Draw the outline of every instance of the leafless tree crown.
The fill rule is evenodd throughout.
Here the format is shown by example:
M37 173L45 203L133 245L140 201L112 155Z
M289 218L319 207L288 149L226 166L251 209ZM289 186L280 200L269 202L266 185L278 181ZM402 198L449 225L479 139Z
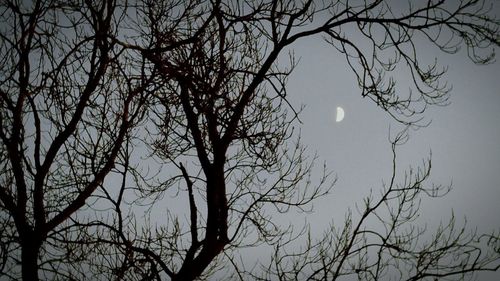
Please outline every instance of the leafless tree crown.
M406 141L406 130L392 139L393 174L379 196L368 196L356 216L349 213L343 226L336 225L319 240L309 237L300 245L308 226L299 231L275 218L291 210L310 211L314 200L329 193L335 181L325 169L313 169L315 157L310 157L301 143L297 122L301 109L289 103L286 87L287 79L297 63L293 50L295 42L320 37L344 58L356 78L362 97L368 97L400 123L410 126L426 125L421 119L428 105L446 105L451 88L444 81L445 70L437 62L425 63L419 49L425 43L445 53L458 53L462 47L473 62L483 65L494 60L499 24L487 2L476 0L446 1L298 1L294 0L202 1L39 0L35 1L0 1L0 238L0 273L8 279L37 280L201 280L225 274L228 279L287 280L331 280L356 274L361 280L429 280L433 278L464 278L477 271L499 269L499 234L484 235L466 231L453 220L437 229L430 240L422 241L427 230L411 225L418 214L422 195L443 196L450 188L427 185L431 162L397 177L396 147ZM256 267L249 268L240 249L261 245L273 248L275 252ZM394 72L407 71L411 86L409 91L398 86Z

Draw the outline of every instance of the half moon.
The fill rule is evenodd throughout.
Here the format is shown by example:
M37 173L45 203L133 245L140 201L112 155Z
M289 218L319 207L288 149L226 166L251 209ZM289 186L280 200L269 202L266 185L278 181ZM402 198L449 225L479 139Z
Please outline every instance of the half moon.
M341 107L337 107L336 110L336 120L334 121L339 122L341 122L344 118L345 113L343 109Z

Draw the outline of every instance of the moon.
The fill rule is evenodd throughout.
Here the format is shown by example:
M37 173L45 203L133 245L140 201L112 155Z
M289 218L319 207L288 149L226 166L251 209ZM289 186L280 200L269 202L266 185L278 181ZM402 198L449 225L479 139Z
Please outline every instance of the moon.
M337 123L340 122L344 119L345 113L342 107L337 107L336 110L336 120L335 120Z

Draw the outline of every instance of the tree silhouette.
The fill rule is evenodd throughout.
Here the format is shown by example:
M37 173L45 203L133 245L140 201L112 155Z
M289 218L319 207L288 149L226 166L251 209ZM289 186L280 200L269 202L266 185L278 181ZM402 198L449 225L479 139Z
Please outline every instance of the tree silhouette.
M271 280L278 276L284 280L334 280L349 276L356 276L360 280L465 280L475 272L482 271L497 271L500 267L498 254L499 239L498 234L481 234L458 225L453 217L446 223L442 223L434 230L428 230L426 225L414 224L418 219L422 197L443 197L451 190L451 186L440 186L427 183L431 168L431 160L427 160L417 169L411 168L398 178L397 171L397 147L408 141L408 131L404 130L396 135L391 141L392 151L392 174L389 181L383 188L379 195L370 195L365 198L362 207L357 208L359 219L349 211L346 217L346 224L340 227L334 225L318 240L308 239L303 251L298 252L296 247L290 246L290 241L281 241L274 246L274 255L266 268L257 274L248 273L254 280Z
M404 132L393 139L393 176L379 198L367 197L359 222L348 216L345 227L334 226L321 240L300 246L297 239L305 231L281 224L275 216L293 209L308 211L313 200L328 193L334 181L325 170L321 179L311 181L314 158L308 158L294 126L299 113L287 100L286 81L296 63L292 49L295 42L319 35L343 56L356 76L362 97L368 97L398 121L409 126L418 126L426 106L446 103L450 88L441 81L445 72L435 64L422 66L417 44L422 40L449 54L466 47L470 58L479 65L491 62L498 43L498 24L483 1L430 1L397 6L389 1L215 1L139 1L133 4L110 1L62 3L55 1L2 4L2 51L1 118L2 159L0 195L2 218L2 273L12 279L37 280L39 271L49 279L156 280L184 280L205 279L231 267L229 279L325 280L355 274L361 279L378 280L395 273L399 279L415 280L464 275L482 270L498 270L498 235L478 235L456 226L454 220L437 230L430 242L419 241L425 230L410 225L419 211L419 195L443 196L447 187L425 187L431 164L408 172L400 185L396 182L396 146L406 140ZM260 269L246 270L238 249L263 244L276 248L269 264ZM398 68L408 69L414 88L408 93L398 92L392 74ZM367 221L373 218L382 228L369 228Z
M94 2L90 1L4 1L1 5L1 46L0 53L2 64L0 88L1 158L0 198L2 234L2 275L15 279L38 280L38 271L53 272L63 275L57 265L60 261L70 265L71 261L60 241L61 237L71 237L73 230L70 222L114 167L127 140L130 130L141 117L146 91L143 81L147 76L137 79L124 75L127 71L118 58L120 52L109 37L115 35L120 18L115 1Z

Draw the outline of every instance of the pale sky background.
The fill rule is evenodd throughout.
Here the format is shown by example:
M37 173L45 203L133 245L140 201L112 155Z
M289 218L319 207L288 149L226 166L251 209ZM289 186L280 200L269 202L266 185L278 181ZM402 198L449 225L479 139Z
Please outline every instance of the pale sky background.
M485 222L484 227L500 226L500 172L500 83L499 79L500 63L496 62L492 65L478 66L459 55L454 56L438 54L442 63L450 67L446 78L453 86L450 105L443 107L431 107L424 113L425 119L433 121L428 127L411 132L410 142L400 148L399 158L405 167L409 164L420 164L422 159L426 158L431 150L433 163L432 178L437 183L446 184L453 180L454 191L445 198L451 205L445 209L455 208L458 213L464 212L472 221ZM314 44L302 44L296 51L302 58L300 65L292 75L289 84L289 93L295 104L303 104L307 106L301 115L303 140L310 150L315 151L339 177L336 191L341 191L345 188L369 186L375 187L379 185L381 179L390 175L390 146L388 141L389 125L394 133L398 125L392 118L370 100L361 98L359 89L350 70L339 67L343 62L341 57L329 56L333 54L328 47ZM345 109L345 119L341 122L335 123L335 110L338 105ZM360 193L361 189L351 192Z
M302 124L296 124L301 130L303 144L307 146L309 155L318 154L317 167L326 162L327 168L339 178L331 194L315 202L314 212L303 217L291 211L290 217L301 224L306 217L312 231L318 239L333 221L342 228L346 212L362 202L372 189L377 196L383 181L387 182L391 175L391 154L388 136L390 126L393 133L401 127L386 113L368 98L362 99L355 78L344 57L318 37L299 41L293 47L296 57L301 59L299 64L290 77L287 87L290 100L298 109L302 104L306 106L300 117ZM431 48L419 49L420 56L430 62L437 56L440 66L449 66L448 73L444 78L453 86L449 107L429 107L422 117L433 122L426 128L410 132L410 139L406 145L399 147L398 154L399 170L403 170L410 166L416 167L432 153L432 165L431 178L427 183L446 184L453 182L453 191L444 198L434 199L427 198L422 202L421 221L436 225L441 221L447 222L453 210L459 226L466 215L469 229L478 228L478 232L491 232L500 228L500 62L484 66L474 65L466 56L464 51L455 55L448 55ZM270 253L259 248L242 249L245 264L252 265L256 261L266 261ZM335 110L339 105L345 110L345 119L339 123L335 123ZM500 273L480 274L476 280L500 280ZM176 205L185 210L185 198L175 198L169 208ZM157 208L153 213L161 217L164 208ZM395 78L400 81L409 77L402 75ZM408 86L402 83L401 87L406 90Z
M311 155L318 154L317 167L326 162L327 168L337 176L338 180L331 194L316 201L313 213L301 217L293 211L289 217L300 225L305 217L310 224L312 232L319 238L334 220L337 227L342 227L346 212L362 202L372 189L377 196L383 181L387 182L391 175L391 154L388 136L390 126L393 133L401 128L391 117L368 98L362 99L355 78L344 57L317 36L299 41L293 46L296 56L301 61L289 78L287 86L290 101L298 108L302 105L306 106L300 117L302 124L296 124L301 130L302 140ZM447 222L453 210L459 226L466 215L469 229L478 228L478 232L489 232L500 229L500 62L484 66L474 65L466 56L464 51L455 55L449 55L433 48L423 48L418 50L423 59L431 62L436 56L440 65L450 67L445 78L453 87L449 105L445 107L429 107L423 116L428 121L433 120L429 127L410 132L410 141L398 149L398 162L400 171L410 166L416 167L432 153L432 165L431 178L427 183L446 184L453 182L453 191L444 198L434 199L427 198L422 202L421 221L436 225L441 221ZM241 250L246 265L252 265L256 261L266 261L270 253L259 248ZM177 206L185 210L185 198L175 196L167 208ZM335 110L339 105L345 110L345 119L339 123L335 123ZM476 280L500 280L500 273L480 274ZM161 217L165 207L159 207L152 212L153 216ZM409 77L402 75L395 79L401 82ZM401 87L406 90L408 86L402 83Z
M449 106L443 107L429 107L422 117L433 122L428 127L412 132L407 144L399 148L398 157L401 169L410 166L417 167L428 157L431 149L433 166L429 183L446 184L453 182L453 191L444 198L425 200L422 204L422 220L432 223L447 222L453 209L459 225L465 215L468 219L468 228L478 227L478 232L491 232L500 228L500 61L484 66L474 65L463 52L455 55L447 55L435 49L421 49L420 54L428 60L437 57L441 66L450 66L445 78L453 87ZM307 146L309 155L318 154L317 167L325 162L338 179L332 193L316 202L314 212L307 215L307 219L318 236L325 231L334 219L341 228L347 209L352 208L373 190L375 196L382 187L383 179L387 182L391 174L391 154L388 140L389 128L396 133L398 125L392 118L368 98L362 98L353 73L349 68L344 57L318 37L299 41L293 46L296 57L301 59L299 64L290 77L287 87L290 100L298 108L302 104L306 106L300 116L303 123L296 126L301 128L302 142ZM346 110L343 122L335 123L335 110L339 106ZM478 275L478 280L500 280L500 273ZM254 258L258 259L270 255L256 250ZM495 14L500 15L498 0L492 0L497 1ZM187 201L178 200L184 209ZM158 208L156 212L161 213L164 209Z
M445 54L435 49L422 49L419 53L429 60L437 57L440 65L449 67L445 78L453 87L450 100L451 104L445 107L431 107L422 115L433 122L426 128L410 132L410 141L399 149L398 157L401 168L420 165L432 150L432 167L430 183L445 184L453 183L453 190L445 198L423 200L422 219L431 222L448 221L453 210L459 223L467 216L469 229L478 228L478 232L489 232L500 229L500 65L498 61L490 65L477 66L469 60L464 52L454 55ZM389 181L391 165L390 145L388 141L389 128L396 133L398 125L392 118L368 98L362 99L354 76L343 57L319 39L299 42L295 47L295 55L301 58L300 63L291 76L288 85L288 92L295 105L305 104L306 108L301 115L302 140L309 148L309 153L319 154L318 163L325 162L339 178L332 194L315 203L315 213L308 217L314 229L320 233L326 229L332 218L342 220L348 208L353 208L373 189L377 195L382 186L382 180ZM345 119L339 123L335 123L335 109L340 105L345 111ZM500 280L500 273L479 275L478 280Z

